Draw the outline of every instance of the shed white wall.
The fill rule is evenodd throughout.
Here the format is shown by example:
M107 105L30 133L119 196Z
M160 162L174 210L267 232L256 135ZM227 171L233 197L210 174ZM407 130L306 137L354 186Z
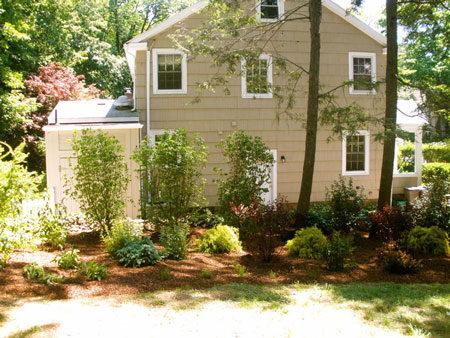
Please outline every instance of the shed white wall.
M127 204L126 215L131 218L138 218L139 210L140 182L137 171L139 167L130 157L134 150L139 147L141 124L131 124L91 126L69 125L61 126L45 126L46 156L47 182L47 187L54 192L56 203L62 203L66 206L69 213L80 211L78 202L66 196L64 191L65 177L69 177L73 172L69 165L69 160L73 166L76 162L70 142L73 136L73 131L85 128L101 129L118 139L124 148L124 155L127 161L131 180L128 186L126 194L127 198L132 200Z

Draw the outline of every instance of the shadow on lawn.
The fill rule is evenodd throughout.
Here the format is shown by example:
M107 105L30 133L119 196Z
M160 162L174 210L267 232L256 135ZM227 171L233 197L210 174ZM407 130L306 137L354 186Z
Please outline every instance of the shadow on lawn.
M384 283L380 284L361 283L354 283L342 285L330 285L329 288L336 301L346 303L350 303L351 307L363 313L365 319L371 321L380 323L386 326L393 326L397 325L406 333L411 334L417 332L428 332L434 337L447 337L450 330L450 284L434 284L430 285L420 284L411 285L407 284Z

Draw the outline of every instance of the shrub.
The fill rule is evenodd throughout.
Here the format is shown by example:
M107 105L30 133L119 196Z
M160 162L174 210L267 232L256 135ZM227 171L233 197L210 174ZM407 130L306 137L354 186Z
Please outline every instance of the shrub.
M342 236L337 233L334 233L323 248L322 256L325 260L327 266L329 270L334 271L342 271L345 267L348 259L351 255L353 249L349 238Z
M65 208L61 205L56 205L54 210L47 204L43 209L39 211L38 218L38 233L44 245L47 245L55 249L64 249L65 244L67 237L69 229L66 220Z
M141 204L146 206L142 211L145 219L152 221L158 227L163 225L159 221L184 218L188 213L192 213L191 208L203 204L204 200L202 188L205 182L201 177L207 158L207 149L202 138L195 136L188 136L185 129L175 129L160 136L154 145L149 137L141 143L140 148L135 151L133 157L141 167L141 174L143 178L143 186L141 198Z
M378 210L370 214L369 217L371 224L370 229L370 233L371 237L375 236L381 240L387 242L392 240L397 241L401 238L404 233L410 230L412 226L411 221L407 213L402 211L401 207L397 206L393 207L386 205L382 210Z
M78 269L79 272L86 275L88 279L92 280L96 280L100 281L106 278L108 275L105 264L100 264L100 265L95 261L90 261L87 263L83 262L79 264Z
M423 144L422 149L424 160L428 163L445 162L450 163L450 144L446 143L432 143L430 144Z
M177 221L173 221L163 226L160 236L160 240L165 249L164 252L164 256L170 259L178 260L182 260L187 258L188 250L187 246L188 242L187 237L189 234L189 224Z
M406 244L407 250L411 252L416 253L435 255L446 255L450 254L449 242L449 238L446 232L439 228L435 226L428 228L420 227L416 227L412 229L407 238Z
M125 246L127 242L136 242L140 240L142 235L143 229L142 225L136 223L129 219L118 219L113 221L113 225L111 229L106 228L105 234L101 234L102 241L106 244L105 250L109 253L111 257L116 257L117 252Z
M350 231L358 228L358 221L364 216L364 209L365 197L362 192L358 192L353 186L353 183L351 178L346 182L342 176L340 176L339 180L334 182L329 190L327 187L326 200L329 204L331 209L331 219L333 230L340 231L347 233Z
M23 274L26 279L30 279L38 281L40 283L47 284L51 284L62 283L66 280L63 276L59 276L53 273L46 273L42 266L37 265L36 263L32 263L31 265L27 266L25 266L23 270Z
M392 273L399 274L408 274L417 272L421 266L420 262L415 259L411 256L405 252L400 250L390 250L382 253L381 258L384 264L384 268L388 271Z
M232 250L237 251L241 251L242 249L241 243L239 240L239 233L238 229L228 226L220 224L211 229L206 231L196 242L197 247L200 252L212 254L217 253L227 253Z
M427 163L422 165L422 179L424 184L427 185L432 184L436 179L443 180L450 183L450 163Z
M67 183L67 192L75 199L79 202L81 211L85 213L88 217L99 224L103 227L111 228L113 220L123 216L126 202L125 193L128 185L129 179L127 164L123 154L124 150L119 141L114 137L101 130L83 129L80 136L75 130L72 142L72 146L77 162L75 165L69 164L73 169L73 175Z
M410 173L415 171L415 144L411 142L404 142L406 143L398 148L397 161L398 172L401 173Z
M135 242L127 241L124 247L117 251L116 256L120 264L124 265L126 267L132 266L133 267L138 267L151 265L155 265L157 261L162 259L150 238L151 237L146 236L142 240Z
M260 137L252 137L246 134L242 131L236 131L220 142L218 147L221 148L229 166L229 170L225 173L220 169L214 169L220 173L220 179L217 180L219 201L218 206L220 212L225 218L228 224L235 225L236 220L235 215L230 209L231 202L235 206L243 205L248 206L256 199L261 199L262 194L269 190L264 186L270 182L270 170L273 164L274 160L273 156L270 150L262 141Z
M74 249L70 251L67 251L56 256L54 260L53 260L59 265L57 266L63 269L71 269L75 268L79 265L80 261L78 254L79 250L75 249Z
M316 259L320 258L324 246L326 245L327 239L319 229L312 227L302 229L296 232L294 239L288 241L287 244L289 254L292 255L298 256L302 258L311 258Z
M231 205L233 213L238 217L240 229L240 236L244 243L248 251L259 254L263 261L270 261L276 249L280 244L280 236L285 229L290 225L293 220L290 216L290 211L286 198L282 197L266 204L261 203L257 198L248 206L241 205L237 206Z
M307 227L315 227L321 230L324 235L329 235L333 232L332 223L332 211L330 205L323 203L315 204L310 207L308 211L307 222Z
M190 217L189 221L192 226L197 226L205 228L213 228L213 227L224 223L224 218L221 216L211 212L208 208L206 208L203 213L195 214L191 217Z

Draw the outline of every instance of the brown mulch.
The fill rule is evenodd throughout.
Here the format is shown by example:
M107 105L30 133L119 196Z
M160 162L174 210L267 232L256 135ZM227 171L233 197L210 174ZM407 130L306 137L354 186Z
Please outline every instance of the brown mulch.
M165 260L154 266L138 268L125 268L109 257L100 241L89 233L78 233L69 235L67 247L75 247L80 250L80 258L84 261L96 260L97 262L107 264L109 277L102 281L89 281L83 276L79 276L72 272L73 279L66 283L54 285L44 285L34 281L26 280L22 275L23 267L34 262L43 266L49 272L71 276L69 272L58 269L56 263L52 261L59 251L21 251L13 253L6 267L0 270L0 295L29 296L44 296L56 299L65 299L78 297L134 294L159 290L170 290L181 287L200 288L209 288L217 284L233 283L266 284L282 283L287 284L296 282L305 283L393 282L402 283L450 283L450 257L428 257L422 259L423 267L418 273L407 275L397 275L385 271L379 261L378 256L382 248L380 243L364 236L359 239L352 259L353 267L343 272L329 272L321 261L295 258L288 255L286 248L280 247L271 263L262 263L259 259L245 252L213 255L198 253L191 249L188 259L183 261ZM161 272L169 267L172 278L164 282L161 278ZM238 276L236 265L244 266L248 272L242 277ZM197 238L205 229L193 228L191 239ZM204 269L211 271L212 278L208 279L201 277Z

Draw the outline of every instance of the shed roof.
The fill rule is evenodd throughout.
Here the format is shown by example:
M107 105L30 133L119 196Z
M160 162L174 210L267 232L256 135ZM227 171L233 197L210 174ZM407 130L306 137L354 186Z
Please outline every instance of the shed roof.
M139 112L128 109L118 109L114 104L114 100L109 100L95 99L97 100L83 101L60 101L51 113L48 120L48 125L57 124L75 124L98 123L134 123L139 122Z

